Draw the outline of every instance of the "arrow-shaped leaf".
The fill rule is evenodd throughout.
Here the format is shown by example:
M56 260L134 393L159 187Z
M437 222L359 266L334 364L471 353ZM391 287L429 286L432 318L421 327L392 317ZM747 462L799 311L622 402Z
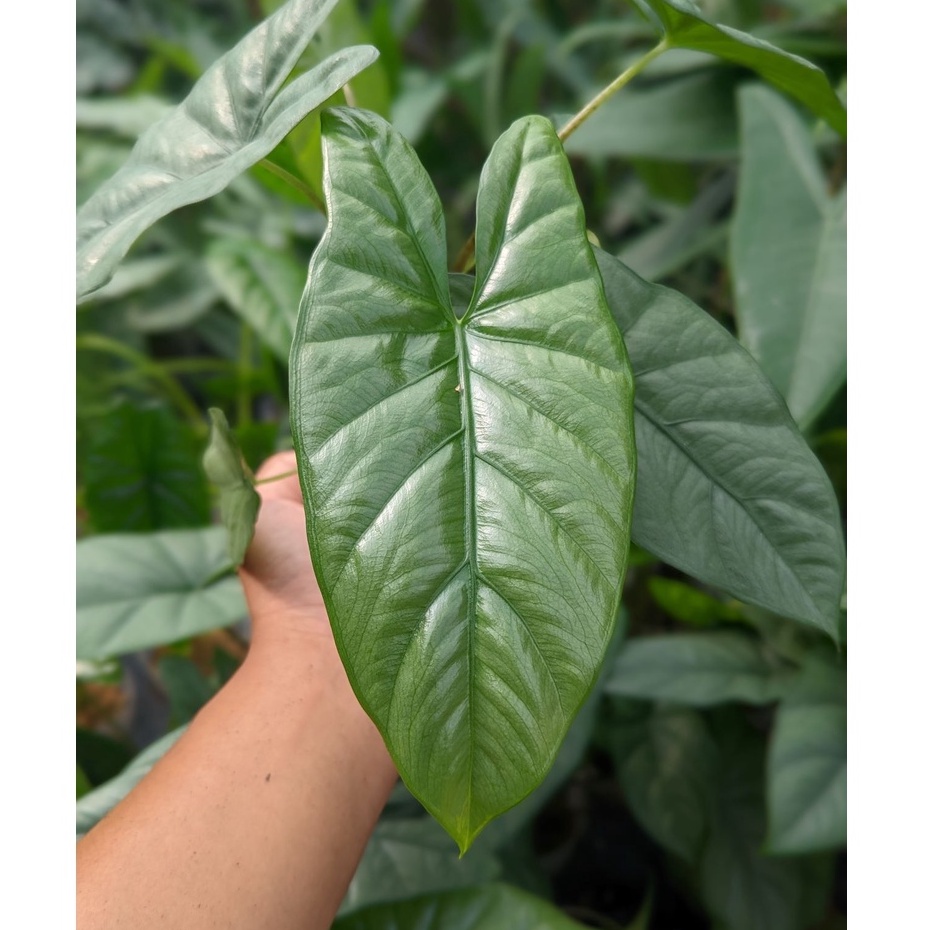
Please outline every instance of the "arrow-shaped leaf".
M344 664L358 696L383 735L407 785L465 850L487 821L518 802L540 782L597 674L613 627L626 560L633 480L632 383L624 346L607 308L568 162L550 122L536 116L519 121L498 140L483 171L477 206L475 289L463 318L457 318L450 295L441 204L410 146L379 117L360 111L337 110L323 116L328 229L311 263L291 360L292 421L314 562Z
M633 527L633 541L698 579L718 587L740 599L811 624L835 636L845 576L845 552L838 505L828 477L799 432L781 398L747 351L721 326L687 298L673 290L646 283L611 255L595 250L610 306L628 348L636 380L636 440L639 465Z
M88 200L78 213L77 249L77 289L79 298L104 285L135 239L159 218L182 206L208 198L226 187L236 176L267 155L296 124L377 57L377 50L368 46L353 47L335 54L278 92L336 0L292 0L245 36L235 47L213 64L195 85L186 99L141 136L124 166Z
M823 71L805 59L787 52L749 34L707 20L691 0L633 0L641 7L647 6L655 16L648 17L664 32L667 47L690 49L708 53L754 70L772 85L797 99L841 134L846 135L846 110Z

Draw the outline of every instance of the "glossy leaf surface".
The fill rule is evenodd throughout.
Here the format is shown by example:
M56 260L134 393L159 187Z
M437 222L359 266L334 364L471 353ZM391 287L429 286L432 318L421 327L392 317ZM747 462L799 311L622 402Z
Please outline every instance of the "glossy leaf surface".
M525 891L504 884L494 884L419 898L409 901L370 908L336 921L333 930L581 930L582 926L569 918L550 903Z
M252 538L261 502L260 497L254 486L254 478L245 464L240 450L223 412L216 408L210 408L211 428L209 444L203 458L203 465L208 478L219 489L221 518L228 535L228 550L231 563L235 568L241 564Z
M846 373L846 188L832 198L810 132L793 108L778 95L761 85L741 89L739 103L742 139L742 160L731 238L731 261L740 338L784 397L800 427L808 428L843 383Z
M668 288L648 284L607 253L595 249L612 313L624 335L636 379L635 416L638 470L633 527L633 541L684 571L739 598L836 634L845 570L845 553L838 505L828 478L804 440L778 394L750 355L727 331L686 297Z
M632 382L623 344L607 310L571 172L551 124L536 116L519 121L498 140L483 171L477 206L476 286L463 319L456 318L449 289L442 212L436 192L408 144L381 119L357 110L324 113L325 186L330 224L311 264L291 361L292 423L308 517L310 548L343 660L359 699L379 727L409 788L465 849L488 821L526 796L544 777L574 716L594 682L612 631L626 559L634 461L630 411Z
M206 266L219 291L240 317L253 328L260 338L282 362L287 363L306 272L285 252L273 249L255 240L229 237L215 240L209 246L206 257Z
M230 565L227 550L227 534L221 526L202 529L165 531L146 534L107 534L78 541L76 560L77 594L77 658L93 661L168 643L236 622L247 614L240 583L236 577L219 577Z
M812 660L803 671L796 685L778 710L768 758L767 787L769 830L767 848L774 852L792 854L842 846L846 843L847 760L846 737L846 670Z
M846 132L846 111L823 71L805 59L786 52L760 39L724 25L715 24L706 19L696 5L688 0L636 0L641 5L648 5L657 18L670 46L705 52L754 70L772 85L799 100L844 136Z
M169 733L145 749L116 777L82 796L76 805L76 831L79 836L86 833L126 796L178 739L186 728L182 727Z
M765 652L761 641L740 633L709 632L701 634L682 634L642 637L629 640L615 662L605 690L611 695L670 702L699 707L730 701L763 704L776 700L785 693L791 680L791 673Z
M180 207L209 197L226 187L235 177L267 155L299 121L377 57L377 50L367 46L342 50L280 90L304 50L336 0L293 0L258 26L206 71L185 100L141 135L125 165L88 200L78 213L77 289L79 298L104 285L137 236L161 217Z

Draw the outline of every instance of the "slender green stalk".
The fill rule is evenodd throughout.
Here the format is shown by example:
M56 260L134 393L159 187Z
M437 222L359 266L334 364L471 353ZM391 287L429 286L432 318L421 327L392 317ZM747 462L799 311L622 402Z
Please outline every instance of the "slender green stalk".
M262 479L257 480L253 483L257 486L267 484L292 477L298 474L297 468L289 471Z
M166 395L187 418L200 433L206 432L206 425L197 405L179 382L157 362L121 343L103 335L89 333L78 336L76 342L78 350L93 351L109 354L123 359L131 364L153 381L160 385Z
M282 167L267 158L258 162L261 166L287 183L302 194L325 216L326 212L326 205L306 183Z
M664 37L657 45L635 62L602 90L577 113L569 121L558 133L559 140L563 142L601 106L612 96L643 70L653 60L670 47ZM474 265L475 236L473 232L456 257L452 270L456 272L468 272Z
M643 70L653 60L668 48L667 40L663 38L657 45L623 72L612 82L601 91L578 112L558 133L559 139L563 142L601 106L612 96Z

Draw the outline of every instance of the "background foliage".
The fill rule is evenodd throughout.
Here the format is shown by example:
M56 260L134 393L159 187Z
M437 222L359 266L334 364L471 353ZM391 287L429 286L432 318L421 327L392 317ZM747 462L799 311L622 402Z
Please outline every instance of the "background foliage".
M572 919L596 927L791 929L845 926L845 628L838 644L810 626L736 599L664 562L648 539L635 537L620 627L602 676L540 790L487 828L465 857L402 786L390 800L343 905L340 925L366 927L521 925L563 926L556 913L535 902L548 897ZM213 407L223 410L251 468L288 443L287 352L308 262L323 230L318 114L312 113L253 167L208 201L180 206L142 234L109 282L80 303L77 316L78 556L77 830L84 833L137 780L241 661L249 635L245 608L235 580L224 574L227 539L213 526L223 480L241 493L241 475L206 478L201 462ZM835 130L743 68L679 48L661 57L568 140L567 148L590 228L603 248L645 279L678 289L742 341L778 389L833 483L845 521L845 147ZM411 141L441 196L450 264L471 233L479 171L495 139L518 117L539 112L562 122L652 44L655 32L637 8L622 2L340 1L301 61L309 68L348 46L375 45L381 57L351 81L351 103L387 117ZM82 203L124 164L135 139L277 3L239 0L82 0L78 5L77 203ZM836 87L845 75L845 5L824 0L714 0L701 5L707 19L749 32L818 63ZM624 282L650 308L662 294Z

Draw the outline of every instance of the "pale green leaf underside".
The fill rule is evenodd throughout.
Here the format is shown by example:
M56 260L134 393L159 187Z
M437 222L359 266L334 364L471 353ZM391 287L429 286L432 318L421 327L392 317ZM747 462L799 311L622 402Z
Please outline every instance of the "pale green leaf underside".
M203 457L203 466L208 478L219 490L221 518L228 535L228 551L231 564L236 567L241 564L253 536L261 501L260 497L255 488L253 476L247 469L237 442L222 411L217 408L210 408L211 429L209 443Z
M643 281L614 257L595 249L610 308L624 336L636 379L635 418L638 470L633 526L633 541L685 572L742 600L811 624L835 637L845 576L845 552L838 505L828 477L798 430L781 398L750 355L727 331L681 293Z
M598 672L613 627L627 553L634 456L630 413L632 382L622 341L608 314L568 164L551 124L537 116L521 120L499 139L485 167L477 200L476 288L463 320L457 320L450 295L441 204L412 149L389 125L369 113L345 110L324 115L325 183L330 226L311 264L291 361L292 421L314 562L347 671L359 698L380 729L409 788L465 849L488 820L515 804L539 783Z
M493 884L473 888L426 896L409 901L373 907L339 920L334 925L334 930L582 930L582 926L569 918L550 903L521 889L502 884Z
M114 534L97 536L78 541L76 557L77 597L77 658L93 661L169 643L233 623L247 615L240 582L234 577L218 577L229 565L226 530L218 526L203 529L168 531L143 534Z
M742 134L742 163L731 237L731 256L740 338L782 394L801 428L808 428L846 378L846 191L831 198L809 130L789 104L762 85L740 90L739 105Z
M792 675L765 654L760 642L740 633L710 632L699 634L681 634L635 638L628 641L615 663L606 687L607 694L701 707L729 701L763 704L777 700L786 690Z
M235 177L267 155L295 125L377 57L377 50L368 46L353 47L334 54L278 92L336 0L292 0L248 34L206 71L183 102L141 135L125 165L89 199L77 214L77 291L80 298L103 286L136 238L158 219L179 207L208 198L225 188Z
M690 0L638 0L650 7L658 17L670 47L690 49L708 53L754 70L773 86L796 98L842 135L846 135L846 110L823 71L805 59L789 53L746 33L708 21Z
M767 765L768 847L772 852L793 854L842 846L846 844L847 749L846 670L812 661L804 670L797 686L780 706L776 719Z

